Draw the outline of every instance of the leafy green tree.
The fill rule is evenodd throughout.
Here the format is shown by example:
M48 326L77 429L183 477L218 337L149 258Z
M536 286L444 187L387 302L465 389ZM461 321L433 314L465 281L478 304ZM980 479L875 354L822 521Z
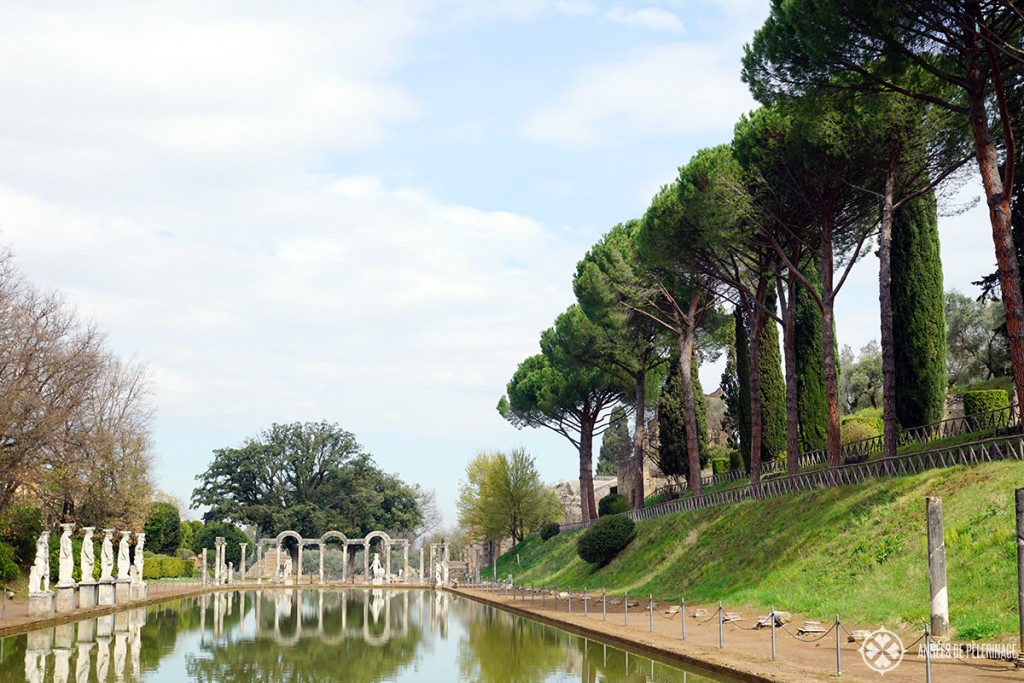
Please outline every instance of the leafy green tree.
M203 548L208 549L208 557L212 557L216 544L216 537L223 537L226 543L225 550L225 562L232 562L236 568L240 566L240 544L249 542L248 538L244 532L236 526L230 523L213 521L205 524L200 532L193 538L191 550L198 555L202 553Z
M1011 208L1017 158L1014 129L1016 115L1008 98L1021 73L1020 37L1024 28L1024 14L1010 2L962 2L955 0L910 0L898 3L876 0L773 0L770 16L747 49L742 76L762 103L799 95L825 87L895 93L936 106L958 117L970 130L989 212L1018 400L1024 405L1024 300L1013 233ZM908 83L906 73L918 67L929 76Z
M669 368L665 383L660 392L657 412L658 424L658 449L656 457L656 463L663 474L669 477L680 477L688 475L689 459L687 449L686 429L678 352L674 352L671 356ZM709 442L707 427L707 407L705 397L699 380L698 365L694 363L690 372L696 398L695 405L698 431L697 440L700 450L699 457L702 468L707 462Z
M687 483L691 495L698 496L703 493L700 470L700 452L697 407L698 396L692 381L694 361L700 332L708 318L715 318L720 285L690 259L690 246L683 236L689 219L680 200L679 183L661 188L645 213L635 238L637 253L651 277L645 285L630 298L643 303L636 308L675 337L678 348L680 369L678 375L681 384L687 458Z
M801 282L797 290L794 318L794 346L796 354L796 370L800 451L805 452L824 448L827 444L827 430L828 420L825 389L820 310ZM820 282L816 267L812 261L804 264L804 268L812 284Z
M213 461L205 472L197 477L200 484L192 493L192 506L208 505L205 521L227 521L256 526L261 535L271 536L291 528L304 536L318 536L331 528L357 538L379 528L397 531L411 530L421 522L414 490L397 477L380 471L350 433L329 422L310 423L275 424L256 438L249 439L241 448L215 449Z
M1006 337L999 332L1005 321L1002 306L995 302L973 299L954 289L946 293L945 316L947 327L947 365L949 386L965 386L975 381L984 380L1007 374L1010 369L1010 354Z
M842 371L841 376L841 394L846 412L854 412L862 408L879 408L882 397L882 356L877 342L872 340L863 346L856 358L848 345L844 347L841 356Z
M582 517L584 521L597 518L593 481L593 440L608 407L620 399L624 390L621 380L591 361L601 353L598 331L578 306L574 305L556 319L555 325L541 334L542 353L528 358L519 365L497 405L498 412L516 427L543 427L560 434L576 447L578 451Z
M457 504L460 524L479 540L500 541L510 537L515 545L546 524L561 518L561 506L555 491L542 482L533 460L523 449L514 449L508 454L499 452L481 453L466 466L466 477L460 484Z
M617 476L629 466L629 460L632 453L632 443L628 426L628 417L624 408L616 405L612 410L608 427L604 432L602 438L602 443L599 454L596 472L597 476Z
M662 325L642 307L636 297L639 291L652 282L652 275L639 258L634 238L636 223L618 224L596 244L578 264L573 286L578 302L588 317L604 330L602 349L598 362L633 387L634 425L632 447L632 462L622 469L620 488L629 495L635 507L642 506L644 498L643 468L645 455L648 388L654 372L663 366L665 360Z
M149 515L143 527L143 531L146 535L146 545L148 549L157 554L173 555L181 545L181 523L177 508L169 502L155 502L150 507Z
M946 327L942 270L935 196L930 193L918 198L901 210L894 218L892 248L892 280L899 285L892 290L892 307L895 375L895 416L903 427L924 425L939 421L944 416L947 378L946 369Z

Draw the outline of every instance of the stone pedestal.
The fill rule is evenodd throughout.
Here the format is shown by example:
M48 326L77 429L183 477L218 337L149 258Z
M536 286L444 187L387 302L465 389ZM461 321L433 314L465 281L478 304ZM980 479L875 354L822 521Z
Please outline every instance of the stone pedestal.
M101 580L98 585L98 605L103 606L115 605L115 591L113 581L108 579L109 580Z
M74 584L70 585L58 585L56 588L55 608L57 613L65 614L73 612L76 607L75 595L76 591Z
M47 618L54 616L55 612L55 606L54 602L55 598L54 593L48 591L37 593L30 593L29 598L29 616Z
M130 597L130 591L131 583L129 579L120 579L115 582L115 600L116 604L123 604L129 601Z
M147 599L148 595L148 584L144 583L133 583L130 587L130 599L133 601L139 601Z
M78 604L80 609L90 609L96 607L98 603L98 598L97 594L98 588L98 584L92 580L88 582L81 582L79 585L79 591Z

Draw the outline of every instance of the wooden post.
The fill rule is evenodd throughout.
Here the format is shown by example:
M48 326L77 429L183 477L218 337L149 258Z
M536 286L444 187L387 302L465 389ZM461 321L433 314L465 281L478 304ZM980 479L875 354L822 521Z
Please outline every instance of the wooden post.
M931 606L931 633L933 638L944 639L948 638L949 619L943 520L941 498L937 496L928 496L926 501L927 533Z
M1024 488L1018 488L1015 492L1017 547L1018 588L1019 640L1020 650L1024 653Z

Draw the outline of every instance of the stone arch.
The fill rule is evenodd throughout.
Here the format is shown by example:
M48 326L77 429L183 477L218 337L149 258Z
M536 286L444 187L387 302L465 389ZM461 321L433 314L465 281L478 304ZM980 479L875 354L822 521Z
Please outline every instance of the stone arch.
M364 552L364 582L370 582L369 569L369 559L371 543L373 539L378 538L382 540L384 544L385 554L384 562L385 572L385 581L389 581L391 576L390 567L390 552L393 542L390 536L384 531L373 531L366 535L363 540Z
M320 553L319 576L319 580L320 584L324 584L324 554L327 541L333 538L341 541L343 547L342 568L342 572L341 579L343 584L345 580L346 570L348 562L348 546L350 541L344 533L334 530L330 530L321 535L318 540Z
M276 579L280 570L281 554L281 545L285 538L292 538L296 540L297 545L301 548L303 540L300 534L293 530L286 530L279 533L275 538L274 542L276 546L276 558L275 577ZM282 582L290 581L290 577L280 576ZM301 563L298 570L301 571ZM301 562L301 552L300 554L300 564Z

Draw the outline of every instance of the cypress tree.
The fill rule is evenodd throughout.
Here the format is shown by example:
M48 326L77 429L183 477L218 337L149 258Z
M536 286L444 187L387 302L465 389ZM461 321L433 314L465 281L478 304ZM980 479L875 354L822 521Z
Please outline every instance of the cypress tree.
M768 463L786 450L786 431L785 380L783 374L778 325L772 316L766 314L761 333L760 358L762 414L762 463ZM774 314L777 300L774 291L770 291L766 301L767 310Z
M749 337L742 310L737 306L734 312L735 328L736 377L738 386L738 399L736 409L736 423L740 441L740 453L747 471L750 471L751 414L750 401L751 396L749 350Z
M659 469L667 476L683 476L688 474L688 455L686 439L681 377L678 351L673 348L667 377L659 396L658 407L659 448L657 457ZM709 440L707 429L706 401L698 375L698 363L692 364L691 376L694 384L695 408L698 430L697 440L699 444L701 466L706 463Z
M795 336L800 449L804 452L826 448L827 443L827 410L823 363L821 326L822 322L820 309L811 294L801 283L798 287L795 308ZM815 283L820 280L815 262L811 260L804 267L808 278Z
M628 465L633 448L628 426L628 416L623 406L615 406L612 410L608 427L603 434L596 470L597 476L616 476L623 467Z
M893 224L891 264L894 354L896 387L896 418L903 427L920 426L941 420L944 413L947 378L943 278L937 220L935 193L927 193L907 204L895 215Z

